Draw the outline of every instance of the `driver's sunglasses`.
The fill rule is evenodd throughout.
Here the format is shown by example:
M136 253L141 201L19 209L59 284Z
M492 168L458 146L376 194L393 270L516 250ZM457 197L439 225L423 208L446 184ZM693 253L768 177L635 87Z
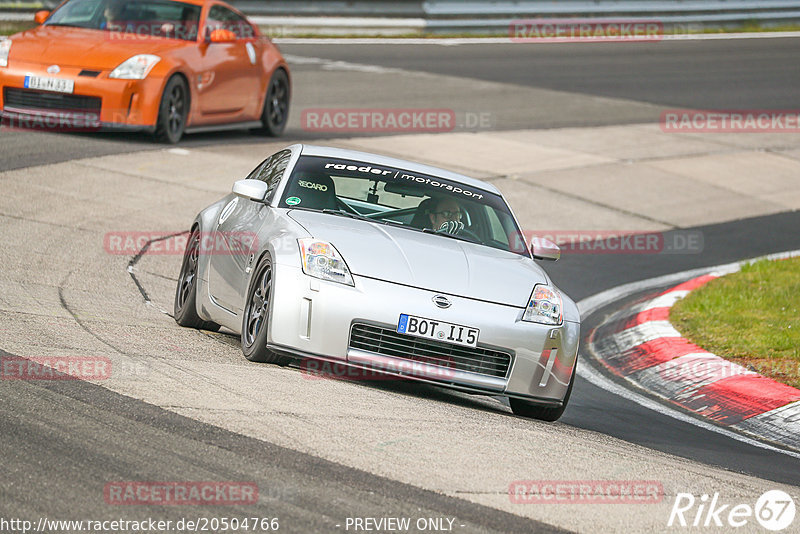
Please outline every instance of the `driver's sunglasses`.
M433 212L434 215L440 215L445 218L450 219L458 218L459 220L462 216L461 210L457 211L453 211L445 210L446 211Z

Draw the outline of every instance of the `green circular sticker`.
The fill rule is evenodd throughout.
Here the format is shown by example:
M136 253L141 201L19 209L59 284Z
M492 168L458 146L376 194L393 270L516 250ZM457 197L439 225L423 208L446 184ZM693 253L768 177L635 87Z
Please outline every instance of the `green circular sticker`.
M294 197L288 197L285 202L288 205L296 205L300 203L301 201L300 197L296 197L292 196Z

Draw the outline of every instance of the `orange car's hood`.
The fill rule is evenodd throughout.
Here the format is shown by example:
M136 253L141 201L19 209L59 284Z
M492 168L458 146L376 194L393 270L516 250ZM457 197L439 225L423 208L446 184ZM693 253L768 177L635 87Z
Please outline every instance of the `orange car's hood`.
M70 27L41 26L12 37L13 43L9 60L50 65L68 66L99 70L111 70L127 59L137 54L159 54L165 51L189 45L194 42L148 37L141 37L134 34L112 33L100 30L92 30Z

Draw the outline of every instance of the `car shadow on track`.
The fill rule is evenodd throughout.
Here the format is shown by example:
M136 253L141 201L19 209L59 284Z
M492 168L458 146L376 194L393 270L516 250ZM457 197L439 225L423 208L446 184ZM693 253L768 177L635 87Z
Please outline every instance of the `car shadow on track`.
M308 375L315 375L315 379L345 382L400 395L408 396L433 402L439 402L480 411L516 417L512 412L507 402L497 397L471 394L446 388L442 386L397 377L390 375L372 380L359 377L353 378L342 364L330 364L320 360L322 374L309 370L308 360L296 358L287 365L286 372L290 369ZM218 332L210 334L217 340L232 347L240 348L240 336L229 331L223 329ZM323 372L334 368L337 370L334 374ZM249 365L270 365L266 364L248 362ZM376 374L370 371L366 371L371 376Z
M480 411L513 416L508 406L498 399L490 396L474 395L423 382L398 377L390 375L372 380L361 378L352 378L348 376L336 376L327 375L315 377L322 380L332 380L356 384L364 387L381 390L385 392L418 398L433 402L439 402ZM305 360L296 360L288 364L291 368L306 374L310 374ZM371 376L376 374L368 370Z

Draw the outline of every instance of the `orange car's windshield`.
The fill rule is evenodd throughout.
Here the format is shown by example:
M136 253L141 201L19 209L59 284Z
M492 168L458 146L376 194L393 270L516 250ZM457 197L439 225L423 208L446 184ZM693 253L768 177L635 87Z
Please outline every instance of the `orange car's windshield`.
M67 26L130 34L144 38L149 37L190 40L197 40L201 6L167 0L70 0L54 11L45 24L49 26Z

